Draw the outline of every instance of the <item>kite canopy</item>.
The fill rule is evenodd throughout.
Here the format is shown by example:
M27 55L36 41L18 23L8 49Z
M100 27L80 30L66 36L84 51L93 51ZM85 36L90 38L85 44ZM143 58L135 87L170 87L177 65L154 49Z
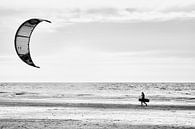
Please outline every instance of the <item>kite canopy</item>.
M30 49L29 46L31 35L34 29L39 23L43 21L51 23L50 21L42 19L38 19L34 18L35 19L31 19L24 22L18 29L15 35L15 49L17 53L21 60L28 64L29 65L34 66L32 67L41 68L37 66L33 63L30 53Z

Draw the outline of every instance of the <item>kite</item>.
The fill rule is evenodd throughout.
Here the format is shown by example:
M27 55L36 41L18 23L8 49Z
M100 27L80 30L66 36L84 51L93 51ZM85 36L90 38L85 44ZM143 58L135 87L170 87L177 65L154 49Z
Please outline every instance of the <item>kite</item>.
M47 20L34 18L35 19L30 19L26 21L22 24L20 26L17 31L15 35L15 41L14 39L15 48L16 52L20 59L26 63L27 64L34 67L39 68L41 67L35 65L32 60L30 53L30 46L29 46L31 35L33 31L38 24L43 21L50 23L52 22Z

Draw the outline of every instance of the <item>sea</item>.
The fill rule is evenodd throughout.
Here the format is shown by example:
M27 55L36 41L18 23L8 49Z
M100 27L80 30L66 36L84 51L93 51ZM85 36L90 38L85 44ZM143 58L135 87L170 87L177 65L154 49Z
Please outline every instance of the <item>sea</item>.
M141 92L144 92L146 98L150 99L149 105L190 105L195 106L195 83L154 83L135 83L131 82L117 83L107 83L101 82L95 83L90 82L82 83L54 83L56 82L50 83L31 83L16 82L12 83L0 83L0 99L2 100L6 99L13 100L39 100L47 102L54 101L52 102L81 103L92 103L125 104L129 104L140 105L139 99L141 95Z

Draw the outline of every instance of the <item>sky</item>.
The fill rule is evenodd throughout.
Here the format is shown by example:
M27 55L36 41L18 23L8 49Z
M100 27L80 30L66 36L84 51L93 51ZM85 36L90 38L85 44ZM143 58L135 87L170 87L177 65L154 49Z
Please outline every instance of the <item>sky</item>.
M194 82L195 80L195 35L195 0L103 0L14 0L0 0L0 82ZM14 37L18 28L22 23L31 18L38 18L50 20L53 23L42 22L36 27L32 35L30 45L31 56L34 63L41 68L39 69L29 66L20 60L16 53L14 46Z

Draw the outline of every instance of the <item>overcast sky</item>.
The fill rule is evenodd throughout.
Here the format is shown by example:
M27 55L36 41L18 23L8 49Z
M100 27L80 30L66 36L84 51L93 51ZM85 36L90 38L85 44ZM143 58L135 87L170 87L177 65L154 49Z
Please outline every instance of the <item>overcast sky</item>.
M58 81L62 82L93 81L101 81L114 82L118 81L139 82L165 81L168 82L172 81L177 82L195 81L195 0L13 0L0 0L0 82L10 81ZM32 34L30 46L32 59L36 65L42 67L39 69L29 66L20 60L15 51L14 46L14 37L17 29L22 23L31 18L40 18L52 21L52 24L45 22L40 23L36 28Z

